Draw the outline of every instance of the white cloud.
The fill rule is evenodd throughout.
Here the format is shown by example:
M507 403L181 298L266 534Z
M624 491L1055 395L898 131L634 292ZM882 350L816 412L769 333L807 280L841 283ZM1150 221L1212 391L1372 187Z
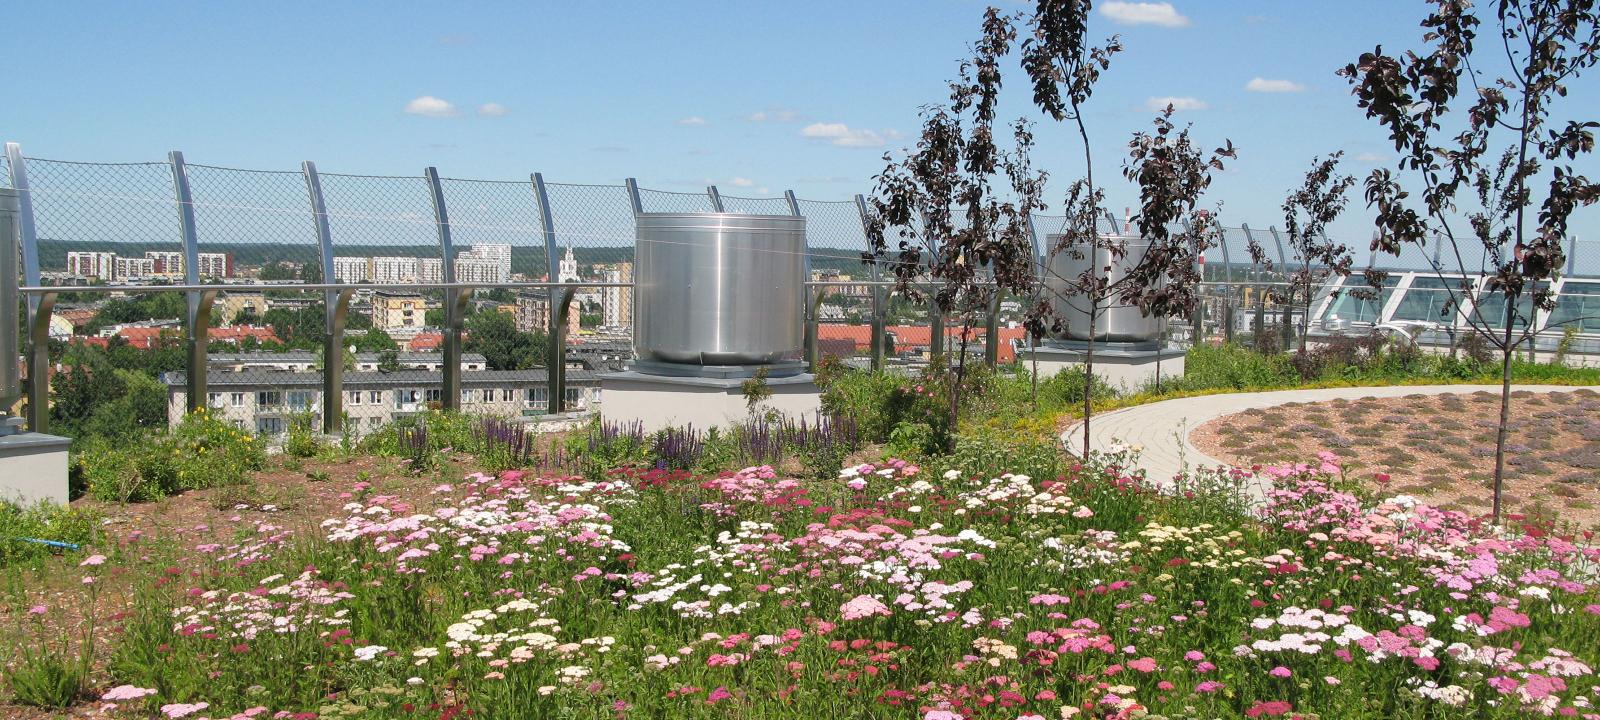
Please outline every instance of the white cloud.
M1304 85L1289 80L1269 79L1255 77L1249 81L1245 87L1247 91L1266 93L1293 93L1302 92L1306 89Z
M481 105L477 108L478 115L488 117L501 117L509 114L509 109L502 105L494 102L489 102Z
M677 125L690 126L705 126L709 124L705 118L698 116L688 116L677 121Z
M792 109L779 107L775 107L747 115L745 119L751 122L795 122L802 119L802 114Z
M1147 99L1145 104L1147 109L1157 112L1163 111L1170 104L1176 111L1194 111L1208 109L1209 105L1205 102L1192 97L1165 96L1167 97L1151 97Z
M892 130L876 131L868 129L852 128L843 123L813 123L804 127L800 132L803 137L827 141L833 145L845 147L880 147L890 140L895 140L902 137L898 131Z
M1357 154L1354 158L1357 162L1366 163L1378 163L1387 162L1389 158L1385 155L1379 153L1369 152L1362 152Z
M458 114L457 108L449 102L430 95L426 95L415 98L406 104L404 113L429 117L451 117Z
M1101 7L1101 14L1119 24L1132 25L1157 25L1167 27L1183 27L1189 25L1189 18L1179 13L1169 2L1136 2L1110 1Z
M754 181L750 179L742 177L733 177L730 182L731 185L739 187L749 187L755 185Z

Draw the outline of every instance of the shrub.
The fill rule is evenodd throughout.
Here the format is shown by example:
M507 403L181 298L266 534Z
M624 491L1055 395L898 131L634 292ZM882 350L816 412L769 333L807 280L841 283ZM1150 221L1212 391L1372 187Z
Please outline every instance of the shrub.
M284 448L285 453L294 457L307 458L315 456L323 447L316 434L317 415L308 410L292 413L289 418L288 427Z
M90 509L81 509L44 502L26 508L7 502L0 501L0 567L46 556L61 549L35 540L42 540L79 545L91 543L100 537L99 529L102 518L98 512Z

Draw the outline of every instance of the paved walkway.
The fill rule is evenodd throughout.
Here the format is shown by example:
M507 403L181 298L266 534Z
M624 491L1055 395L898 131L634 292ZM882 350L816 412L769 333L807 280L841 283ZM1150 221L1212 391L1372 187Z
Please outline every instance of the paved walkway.
M1367 397L1400 397L1413 394L1433 395L1447 393L1468 394L1482 390L1499 393L1499 385L1430 385L1426 386L1381 386L1235 393L1192 397L1162 401L1095 415L1091 423L1091 448L1100 451L1117 442L1142 447L1139 463L1150 479L1165 482L1185 469L1221 465L1220 461L1205 454L1190 442L1189 433L1211 419L1252 409L1272 407L1292 402L1319 402L1342 398L1351 400ZM1079 422L1068 428L1061 437L1066 449L1073 454L1081 453L1084 426ZM1512 390L1543 391L1574 390L1572 386L1534 385L1514 385Z

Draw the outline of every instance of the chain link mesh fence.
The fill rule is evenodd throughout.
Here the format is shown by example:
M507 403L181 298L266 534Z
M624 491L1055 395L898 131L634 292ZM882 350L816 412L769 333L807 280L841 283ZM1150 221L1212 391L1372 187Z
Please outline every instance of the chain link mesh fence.
M764 197L758 198L723 195L721 197L725 212L735 213L765 215L791 215L791 209L786 198L780 197Z
M190 164L186 172L193 199L202 280L225 281L227 277L285 282L429 283L445 281L433 196L426 178L321 173L333 253L332 277L327 279L305 172L259 171ZM172 166L165 162L105 164L28 159L41 268L52 282L162 283L182 281L184 258ZM322 412L323 345L327 315L325 293L286 287L265 291L221 291L212 312L209 403L254 432L282 434L297 417ZM381 421L441 404L440 291L408 291L359 293L347 315L344 410L362 433ZM452 236L457 280L492 285L561 275L549 266L543 218L533 181L440 180ZM1244 228L1228 227L1221 244L1206 251L1206 280L1232 283L1206 286L1198 336L1190 323L1172 325L1180 342L1234 341L1283 344L1283 307L1268 302L1263 291L1292 261L1269 230L1251 229L1275 267L1270 274L1253 265ZM635 241L633 206L625 185L550 184L546 187L558 259L564 266L569 251L581 279L629 281ZM145 354L138 367L161 374L168 387L182 389L185 297L178 292L110 298L64 296L58 308L108 352ZM807 223L808 261L816 279L845 281L871 278L861 254L869 248L856 201L796 200ZM1425 276L1412 277L1402 293L1395 276L1376 302L1321 295L1311 304L1323 317L1361 324L1381 318L1438 320L1450 293ZM819 310L821 355L861 356L870 351L871 289L858 286L829 289ZM586 343L621 343L631 307L630 288L583 290L573 311L589 330L574 336L574 350ZM1572 276L1558 300L1558 317L1600 314L1600 278L1600 241L1573 242ZM465 357L463 409L502 412L535 396L509 398L503 385L514 380L531 388L543 379L492 375L487 359L468 350ZM926 312L892 297L885 308L895 351L930 344ZM710 212L710 194L640 189L642 208L650 212ZM1399 257L1368 253L1356 242L1356 267L1372 263L1393 270L1429 270L1436 248L1405 247ZM525 302L519 297L479 296L479 310L512 312L521 330L548 315L548 303ZM727 212L788 216L792 208L785 197L721 196ZM1032 217L1041 262L1067 219L1062 215ZM1482 248L1464 248L1461 264L1474 271L1486 264ZM1108 216L1096 223L1100 232L1121 232L1120 221ZM10 167L0 155L0 184L10 185ZM1443 247L1443 269L1456 269L1454 253ZM1584 332L1600 332L1600 321L1582 325Z

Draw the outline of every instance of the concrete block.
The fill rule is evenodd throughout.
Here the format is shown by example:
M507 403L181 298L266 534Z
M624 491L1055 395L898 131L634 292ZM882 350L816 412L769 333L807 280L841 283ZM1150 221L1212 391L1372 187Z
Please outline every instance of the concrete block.
M647 434L666 427L692 425L697 429L738 424L749 415L742 388L743 379L733 378L681 377L651 375L633 371L600 374L602 419L609 422L641 422ZM820 393L811 374L801 374L788 377L769 378L766 382L773 395L761 405L794 417L811 416L820 410Z
M1158 370L1162 378L1180 377L1184 374L1185 352L1180 348L1157 349L1148 345L1127 346L1119 343L1097 343L1094 348L1094 373L1113 386L1125 390L1134 390L1154 380ZM1050 377L1066 367L1083 366L1086 347L1077 343L1062 346L1044 346L1021 353L1020 359L1024 366L1031 368L1036 358L1038 362L1038 371L1041 377Z
M21 433L0 436L0 500L28 507L43 501L59 504L68 503L68 458L69 438L37 433Z

